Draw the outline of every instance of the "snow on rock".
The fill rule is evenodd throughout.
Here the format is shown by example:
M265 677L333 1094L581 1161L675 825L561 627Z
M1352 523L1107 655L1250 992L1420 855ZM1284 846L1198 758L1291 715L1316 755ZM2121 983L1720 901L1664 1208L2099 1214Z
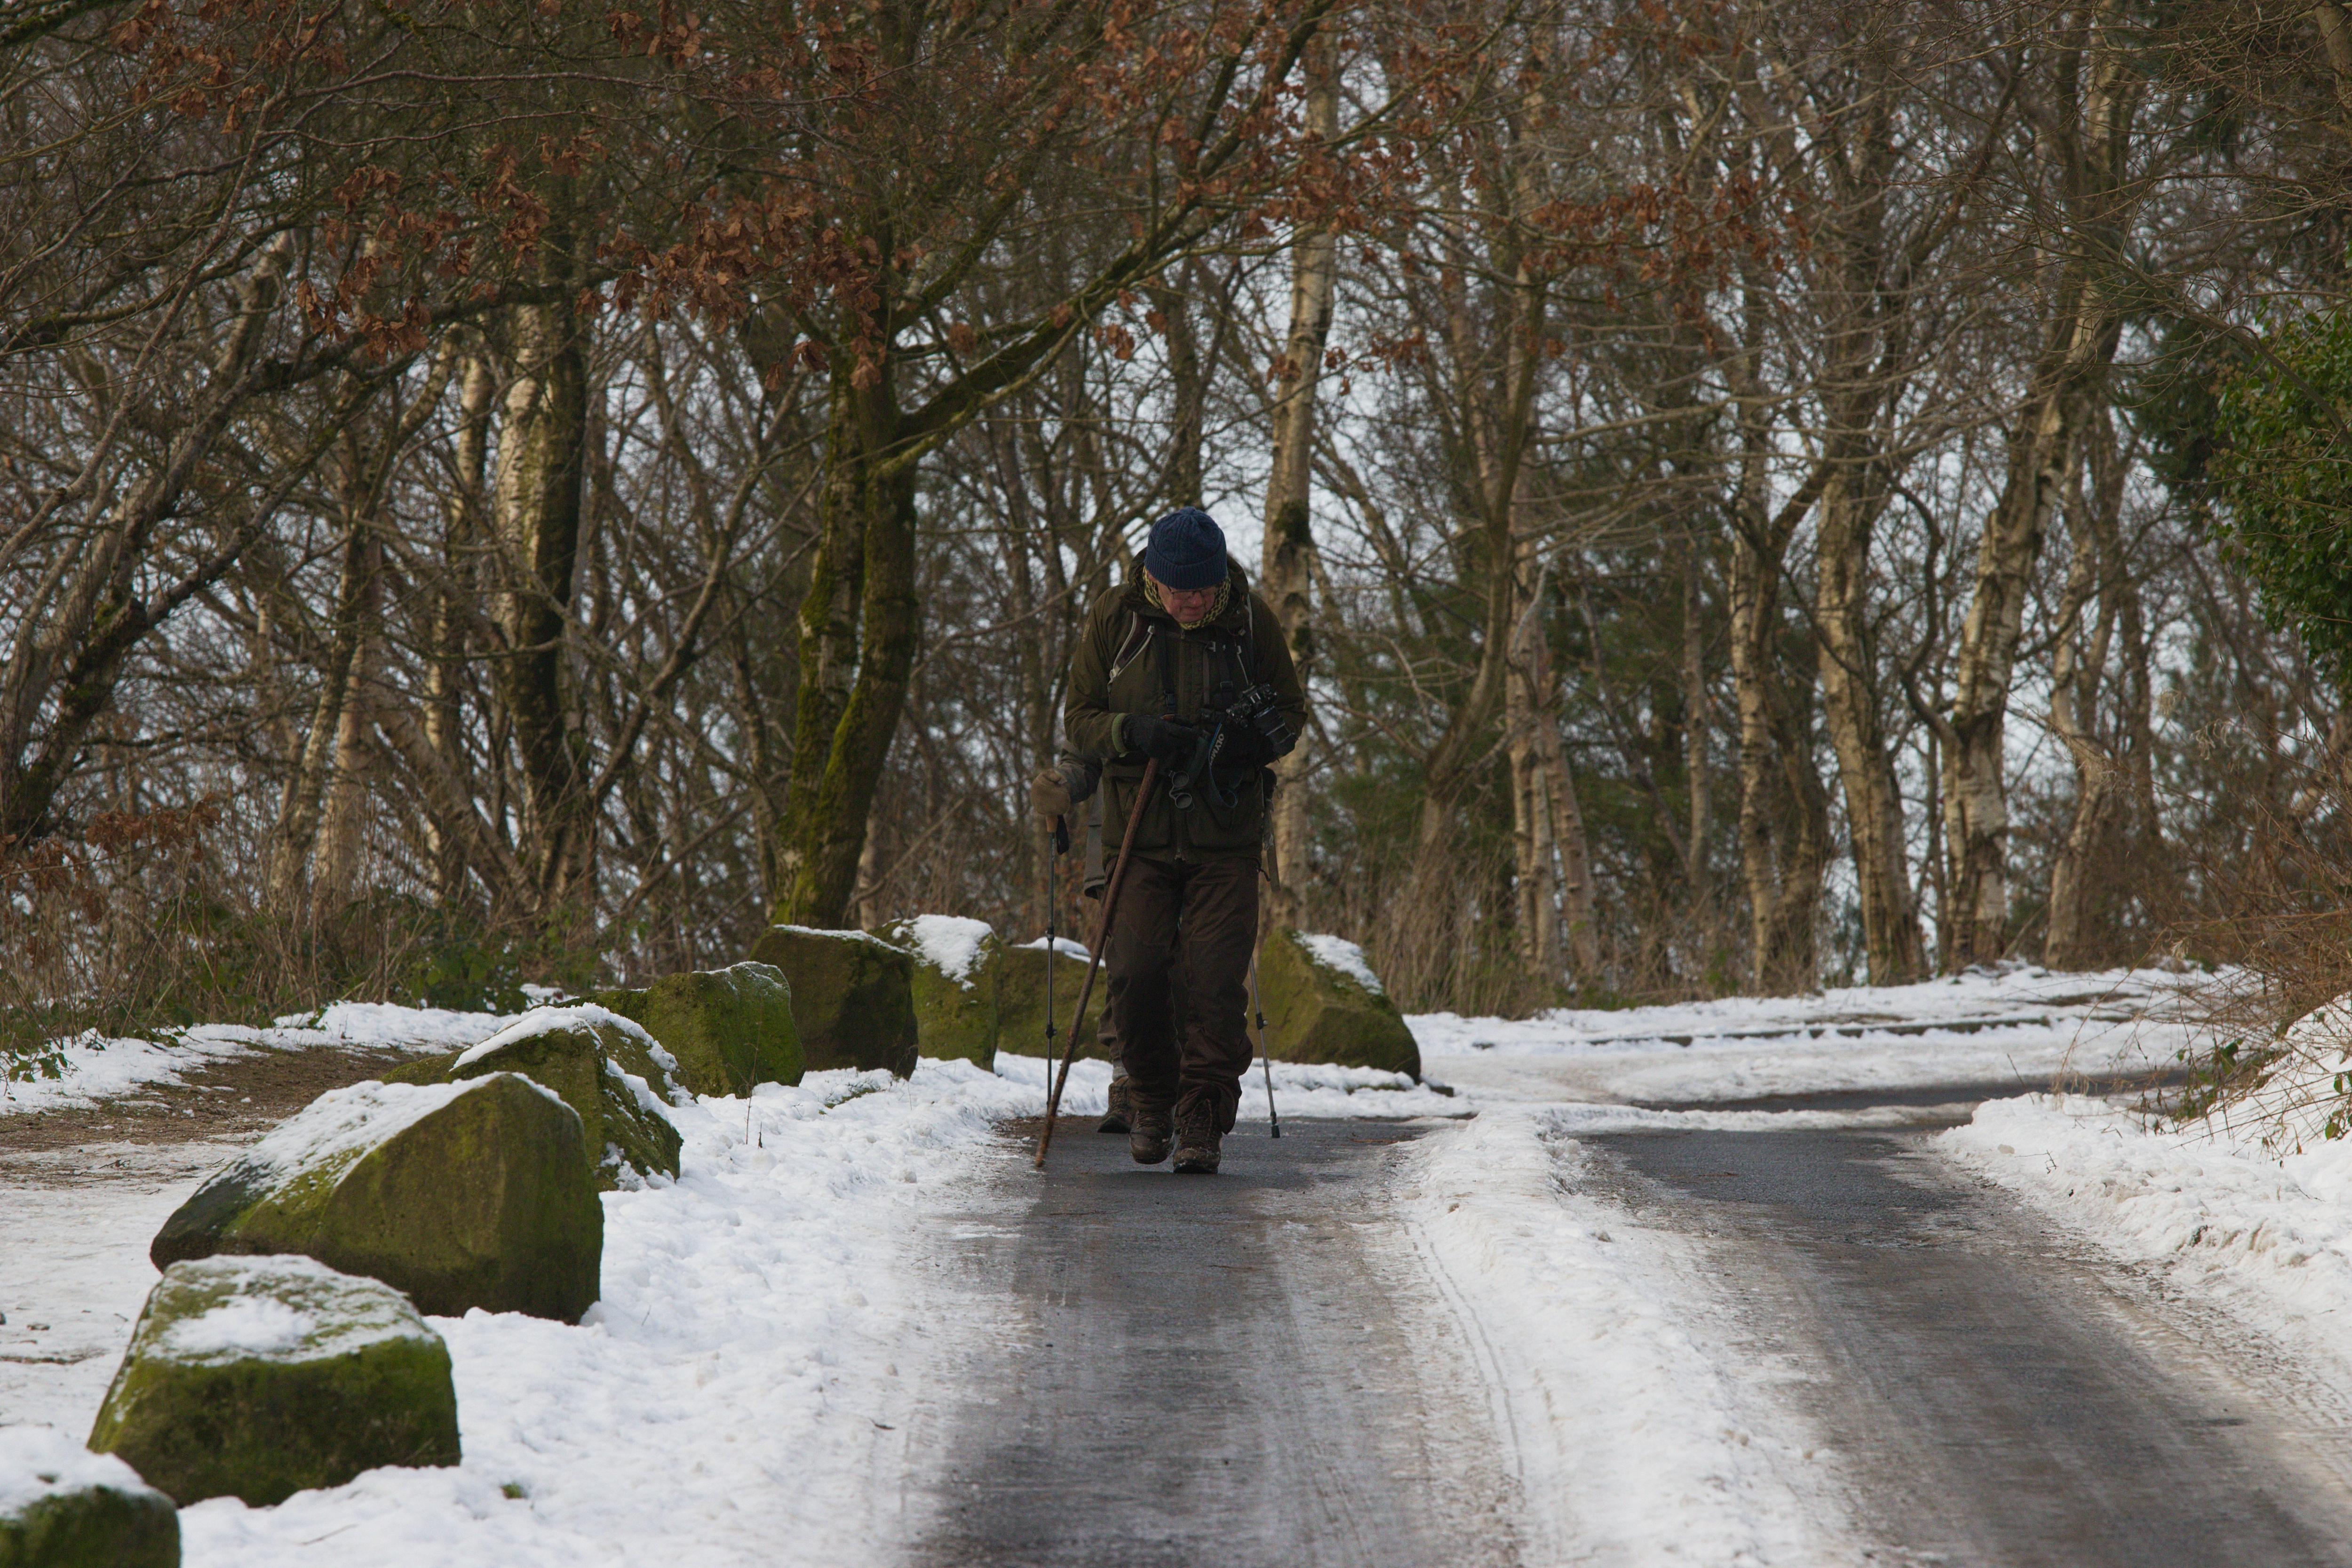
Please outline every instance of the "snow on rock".
M1842 1535L1820 1439L1771 1397L1776 1373L1734 1345L1734 1317L1704 1258L1687 1238L1641 1225L1624 1208L1589 1190L1596 1162L1538 1108L1500 1107L1409 1144L1405 1211L1416 1241L1488 1359L1488 1385L1516 1441L1531 1562L1821 1563L1859 1557Z
M404 1295L377 1281L340 1272L306 1256L283 1254L210 1258L173 1265L180 1312L160 1322L152 1353L174 1362L206 1363L245 1359L315 1360L335 1357L391 1339L432 1337Z
M1334 935L1297 933L1295 940L1316 962L1351 978L1375 995L1385 995L1381 984L1370 967L1360 945Z
M368 1081L323 1093L302 1111L282 1122L248 1149L234 1165L235 1179L258 1187L301 1170L329 1181L358 1158L478 1085L476 1081L426 1085L394 1084ZM532 1085L550 1099L561 1099L543 1086Z
M993 932L988 922L977 919L926 913L906 922L905 928L924 963L969 989L975 984L974 973L982 956L984 943Z
M367 1469L390 1465L456 1465L460 1457L459 1422L448 1350L401 1291L377 1279L338 1272L304 1257L212 1258L173 1264L150 1295L91 1431L90 1447L120 1455L152 1485L184 1505L224 1496L267 1507L303 1490L341 1486Z
M1053 949L1057 954L1066 955L1083 962L1091 958L1090 950L1076 941L1057 935L1053 941ZM1036 940L1017 945L1024 950L1042 951L1047 947L1047 940L1042 936Z
M12 1514L40 1499L101 1487L133 1493L149 1490L136 1472L118 1457L90 1453L79 1440L44 1424L0 1426L0 1515Z
M676 1061L641 1025L595 1003L532 1008L502 1028L462 1050L451 1070L466 1068L499 1048L533 1037L579 1028L612 1027L620 1031L652 1053L667 1070L676 1071Z
M0 1427L0 1564L66 1568L101 1563L107 1568L178 1568L181 1539L172 1500L152 1489L123 1460L87 1453L81 1445L47 1426Z

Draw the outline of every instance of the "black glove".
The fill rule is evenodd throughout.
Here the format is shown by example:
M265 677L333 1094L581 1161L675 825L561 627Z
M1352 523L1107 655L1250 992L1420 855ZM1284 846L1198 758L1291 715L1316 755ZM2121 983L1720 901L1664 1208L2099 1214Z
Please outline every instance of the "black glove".
M1197 741L1197 731L1192 727L1162 720L1145 714L1128 714L1124 721L1123 738L1129 751L1166 762L1181 762L1189 757Z
M1245 726L1229 726L1225 731L1215 759L1217 765L1227 767L1250 767L1262 766L1275 760L1275 753L1267 747L1263 737L1255 730Z
M1297 736L1279 710L1269 710L1255 716L1253 727L1254 737L1264 753L1264 760L1269 762L1288 754L1297 744Z

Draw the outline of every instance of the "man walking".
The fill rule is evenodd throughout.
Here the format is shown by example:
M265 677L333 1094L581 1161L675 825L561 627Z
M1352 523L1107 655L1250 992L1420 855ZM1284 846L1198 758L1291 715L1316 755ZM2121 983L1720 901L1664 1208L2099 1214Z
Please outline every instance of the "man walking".
M1092 606L1074 652L1064 719L1066 744L1076 757L1100 760L1105 844L1124 832L1149 761L1159 761L1160 783L1145 806L1105 950L1108 1031L1119 1041L1129 1085L1131 1156L1143 1164L1173 1157L1179 1173L1214 1173L1253 1054L1246 1031L1247 976L1257 932L1259 868L1273 778L1266 765L1293 748L1307 721L1305 696L1273 612L1228 558L1222 531L1205 511L1186 507L1155 522L1135 581L1105 595ZM1040 774L1032 798L1045 816L1067 814L1073 795L1068 767ZM1171 984L1181 964L1185 1003L1181 1038L1175 1025Z

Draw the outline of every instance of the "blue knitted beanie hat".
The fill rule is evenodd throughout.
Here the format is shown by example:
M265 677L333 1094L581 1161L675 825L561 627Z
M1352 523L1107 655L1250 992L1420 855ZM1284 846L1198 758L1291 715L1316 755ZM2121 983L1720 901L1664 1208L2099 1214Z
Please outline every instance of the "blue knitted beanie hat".
M1143 557L1144 569L1158 582L1177 591L1213 588L1226 581L1228 568L1224 536L1212 518L1199 508L1186 507L1167 514L1153 524Z

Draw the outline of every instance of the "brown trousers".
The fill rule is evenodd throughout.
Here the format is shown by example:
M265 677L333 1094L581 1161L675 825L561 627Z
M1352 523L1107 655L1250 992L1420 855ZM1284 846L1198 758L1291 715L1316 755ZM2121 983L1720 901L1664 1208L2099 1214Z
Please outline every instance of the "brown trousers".
M1246 1028L1247 978L1257 927L1259 867L1255 857L1238 856L1192 863L1138 857L1129 865L1106 947L1107 1022L1119 1040L1131 1091L1139 1104L1185 1109L1203 1101L1213 1107L1220 1130L1231 1131L1237 1110L1241 1079L1254 1058ZM1181 1040L1176 1025L1176 987L1180 972L1184 1012Z

